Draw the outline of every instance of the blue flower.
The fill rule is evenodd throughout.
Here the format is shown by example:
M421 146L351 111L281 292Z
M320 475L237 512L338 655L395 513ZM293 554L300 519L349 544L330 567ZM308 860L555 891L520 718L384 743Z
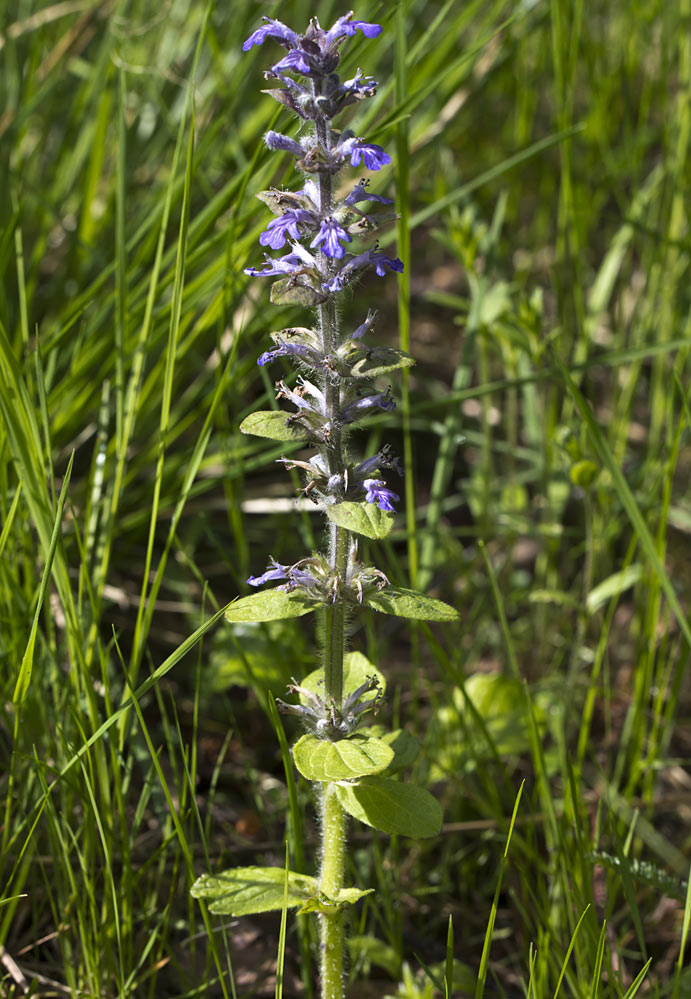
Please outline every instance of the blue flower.
M358 29L368 38L373 38L378 36L383 31L380 25L363 21L350 20L350 14L339 18L325 36L325 41L329 46L344 36L353 36Z
M403 473L398 457L391 455L391 447L387 444L376 454L368 458L357 464L353 470L354 478L362 481L375 475L383 468L395 470L401 476Z
M334 218L327 218L322 221L320 231L310 244L310 248L314 248L323 243L323 251L327 256L338 259L342 258L345 253L345 249L341 242L352 242L352 238L342 226Z
M274 259L265 254L266 267L262 269L251 267L244 269L244 273L253 276L269 276L299 274L310 268L316 268L316 259L298 242L292 243L293 253Z
M345 204L351 207L359 202L367 200L385 204L393 204L392 199L370 193L367 189L368 181L363 179L354 188L351 192L345 199Z
M293 566L289 572L289 584L286 588L290 590L300 587L311 587L317 585L318 581L315 576L308 572Z
M313 563L314 559L304 559L292 566L279 564L274 558L270 556L270 567L260 576L250 576L247 581L250 586L259 586L265 583L278 580L286 580L285 584L277 588L290 592L299 587L311 587L318 584L317 578L311 573L305 570L302 566Z
M391 162L391 158L381 146L350 136L340 143L337 148L343 158L350 157L350 162L353 167L358 167L364 158L365 167L370 170L376 171Z
M356 329L352 335L352 339L360 339L370 330L376 317L376 311L372 311L370 310L364 322Z
M385 411L390 411L395 409L395 401L390 395L388 390L384 393L375 393L358 399L343 408L340 415L343 423L348 424L353 422L361 417L369 410L375 408L379 408Z
M273 151L287 151L299 156L303 155L304 151L300 144L289 137L276 132L270 129L265 136L265 143L268 148Z
M262 354L257 361L258 366L262 366L271 363L278 357L283 356L293 355L298 357L313 365L319 362L320 356L312 347L299 343L289 343L280 339L278 346Z
M285 57L272 67L272 71L277 74L287 70L293 70L308 75L311 70L310 64L307 60L305 51L299 49L293 49Z
M299 240L300 234L298 227L299 223L309 224L314 222L314 217L309 211L299 209L285 212L284 214L270 221L266 229L260 236L259 241L262 246L269 246L273 249L280 249L284 246L288 235L294 240Z
M297 380L297 386L295 390L290 389L284 381L277 382L277 399L286 398L299 409L318 414L324 416L326 409L326 400L323 392L310 382L299 376ZM306 400L305 395L312 397L317 405Z
M404 268L402 261L398 258L393 259L381 253L374 251L370 251L370 262L375 264L375 271L378 276L384 276L387 268L397 272L403 272Z
M281 22L265 16L264 20L268 23L252 33L242 46L243 51L248 51L255 45L261 45L267 37L274 37L282 44L292 46L298 46L301 37Z
M291 274L302 272L303 268L302 262L297 254L290 254L276 260L265 255L266 265L264 269L253 267L245 268L244 273L253 276L270 276Z
M320 202L319 188L316 182L310 178L305 180L304 188L297 192L295 194L307 196L314 206L316 211Z
M371 77L364 77L361 70L358 69L354 78L344 82L338 87L338 93L348 99L344 102L348 104L361 99L374 96L376 93L378 85L377 81Z
M376 479L366 479L363 484L366 490L366 494L365 498L367 503L376 503L381 510L391 512L396 512L392 501L399 501L401 496L385 487L385 481Z
M313 18L306 33L301 37L281 22L267 17L263 18L267 23L252 33L242 46L244 51L248 51L255 45L261 45L268 37L272 37L285 48L290 50L287 56L271 68L274 74L280 76L282 71L288 70L311 76L324 76L333 72L339 61L338 46L343 38L354 35L359 29L367 38L374 38L382 32L381 26L368 22L351 20L352 12L337 20L328 32L322 29L317 18ZM367 96L373 92L370 85L358 83L352 94L357 98L357 87L363 92L359 96Z
M250 576L246 582L252 586L260 586L267 582L277 580L284 580L288 578L288 572L289 566L282 565L278 563L270 556L270 568L265 571L261 576Z
M404 265L399 258L393 259L373 249L371 249L353 257L331 278L323 284L324 290L330 293L335 293L343 290L354 277L357 271L364 269L373 264L378 275L383 276L387 268L402 273Z

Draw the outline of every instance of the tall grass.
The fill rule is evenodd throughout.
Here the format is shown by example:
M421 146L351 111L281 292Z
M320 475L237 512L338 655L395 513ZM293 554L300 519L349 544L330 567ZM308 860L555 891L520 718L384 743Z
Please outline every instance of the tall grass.
M684 956L689 924L689 500L689 146L691 122L691 2L651 0L409 3L365 4L356 16L391 25L367 65L383 86L365 111L367 136L397 149L403 193L390 237L410 246L407 283L377 302L384 331L417 356L404 404L377 433L396 440L416 496L377 561L395 583L416 580L461 610L461 626L409 631L362 626L352 643L389 664L392 715L426 737L420 767L445 803L445 830L432 844L355 837L352 877L378 889L358 910L351 965L352 996L476 995L683 998L691 988ZM259 98L261 61L238 50L263 13L302 25L316 9L298 0L277 5L67 1L43 6L21 0L0 7L0 275L0 806L0 993L137 997L272 995L280 926L269 919L222 924L187 898L195 875L224 863L285 862L284 815L290 814L291 865L299 867L314 826L300 821L305 790L294 778L266 697L312 667L299 623L228 630L219 613L270 552L283 563L312 543L317 526L308 509L296 514L282 471L266 471L286 449L238 434L239 421L274 391L254 360L268 332L263 292L243 276L265 218L254 192L290 179L261 145L276 115L274 102ZM283 996L311 992L311 943L306 928L286 937ZM357 314L381 289L370 284L357 291ZM323 24L344 11L327 1L316 10Z

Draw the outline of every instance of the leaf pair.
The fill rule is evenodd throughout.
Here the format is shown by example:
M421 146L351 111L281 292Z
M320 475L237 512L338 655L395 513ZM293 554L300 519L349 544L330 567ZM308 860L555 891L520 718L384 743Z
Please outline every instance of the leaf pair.
M315 610L322 604L318 601L308 599L298 591L288 592L277 587L241 598L231 603L225 612L225 619L231 623L242 622L265 622L303 616ZM365 594L363 605L383 613L410 619L445 622L458 620L458 613L450 605L413 590L398 588L390 588Z
M206 900L212 913L222 915L241 916L300 906L302 911L327 911L331 908L354 903L374 889L342 888L333 899L321 892L316 878L292 872L288 873L287 898L285 891L286 872L281 868L244 867L227 870L217 875L204 874L197 879L190 890L193 897ZM357 783L337 786L340 804L348 814L372 827L388 833L396 833L414 838L422 838L436 835L441 828L442 814L441 807L434 797L422 788L388 778L373 776L360 779Z
M412 765L419 751L419 742L412 736L402 729L380 734L378 728L359 732L337 742L322 740L313 735L305 735L300 738L293 749L294 762L298 770L306 779L321 782L336 782L346 780L356 780L362 777L378 774L388 777Z
M388 767L394 758L394 750L383 740L364 733L356 733L346 738L332 742L310 734L303 735L294 746L293 757L295 765L301 774L308 780L322 782L331 782L353 779L379 773Z
M286 872L281 868L244 867L231 869L216 875L202 874L191 887L192 897L207 900L211 913L223 915L240 916L284 909L284 902L288 908L299 906L305 911L322 911L356 902L365 895L371 893L374 889L360 890L355 888L343 889L332 899L319 892L318 879L289 871L287 898L285 902L285 884Z

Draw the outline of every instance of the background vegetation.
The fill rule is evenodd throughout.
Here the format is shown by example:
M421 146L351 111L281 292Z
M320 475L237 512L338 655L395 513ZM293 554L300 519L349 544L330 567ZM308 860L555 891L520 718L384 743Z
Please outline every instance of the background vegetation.
M391 679L387 711L425 739L416 780L428 780L445 807L444 833L432 842L395 841L358 831L352 843L352 878L377 888L357 911L351 967L353 996L432 996L444 977L449 916L453 919L457 995L691 996L683 955L689 906L691 504L689 492L691 0L406 0L399 5L366 1L355 14L386 26L380 40L350 46L344 70L361 65L381 82L378 97L358 112L357 129L396 155L397 166L376 176L376 191L396 193L401 220L389 236L408 266L396 298L394 281L367 280L345 306L344 322L358 325L369 304L380 308L377 337L409 346L417 360L397 412L377 418L377 440L361 441L366 454L385 439L406 456L405 505L396 534L371 555L395 583L422 586L461 609L460 626L408 629L392 619L365 620L351 638ZM261 257L256 241L268 217L255 192L297 179L260 141L282 112L261 90L265 51L242 54L240 44L268 13L300 30L316 12L325 25L345 11L335 4L121 0L14 1L0 6L0 663L0 991L3 995L165 997L273 995L278 926L271 917L222 923L187 896L199 872L242 863L282 863L288 798L279 742L266 699L315 665L304 623L227 628L217 613L273 555L286 563L302 556L322 527L308 508L297 512L276 444L239 436L237 425L260 399L273 406L272 376L255 365L270 330L305 320L297 310L267 308L267 287L241 272ZM308 929L288 934L284 996L311 991ZM288 828L293 866L310 863L315 818L293 812ZM524 790L507 852L509 822L521 784Z

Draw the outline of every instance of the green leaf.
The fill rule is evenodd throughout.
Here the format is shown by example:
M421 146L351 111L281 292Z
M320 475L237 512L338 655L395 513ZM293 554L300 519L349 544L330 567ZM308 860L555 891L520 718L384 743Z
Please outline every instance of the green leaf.
M355 778L380 773L394 760L394 751L385 741L372 736L358 733L350 737L332 742L318 738L310 733L302 736L294 746L293 756L296 767L305 778L314 781L335 781Z
M256 411L244 419L240 425L240 432L266 438L282 441L295 441L308 440L310 436L308 430L298 424L292 425L288 424L291 415L276 409L275 411Z
M312 346L318 345L321 341L318 333L311 328L291 326L277 331L272 331L269 335L276 345L283 341L287 341L300 343Z
M383 733L380 737L394 751L394 758L383 773L388 776L396 773L412 765L419 753L420 747L419 741L405 730L398 729L392 732Z
M227 691L230 686L248 687L280 696L284 691L292 676L303 671L308 660L309 648L305 631L292 618L264 623L244 622L229 624L232 629L233 641L228 642L228 628L216 629L208 652L206 682L211 695Z
M341 908L345 905L354 904L361 898L374 892L374 889L361 890L356 888L340 889L336 896L333 898L320 891L319 897L309 899L300 909L300 914L305 914L315 912L333 912L334 908Z
M307 600L298 593L289 593L283 590L275 588L247 596L234 601L225 611L225 619L230 623L243 622L266 622L302 616L315 610L318 605Z
M54 557L60 540L63 514L71 476L74 456L74 451L69 460L60 495L49 549L43 570L30 633L28 641L24 651L13 695L14 705L21 704L25 699L30 686L33 668L37 632L46 593L49 588Z
M410 619L440 621L446 622L458 620L458 612L448 604L412 590L404 589L385 589L369 594L365 599L365 603L374 609L381 612Z
M281 868L246 867L231 869L217 875L203 875L192 885L191 892L193 897L210 901L209 909L213 914L239 916L284 909L285 900L285 870ZM314 878L291 872L288 876L288 888L287 907L300 906L319 893L318 881Z
M256 197L269 207L272 212L276 215L281 215L288 211L302 208L308 209L313 207L310 199L306 196L298 194L294 192L279 190L281 189L272 188L257 193Z
M383 674L360 652L352 652L345 655L343 667L343 694L345 699L366 682L368 678L373 677L377 679L381 693L386 691L386 680ZM324 695L324 669L320 668L310 673L305 679L301 681L300 686L323 699ZM308 705L307 700L300 696L301 703Z
M374 503L362 502L339 502L328 507L327 512L328 519L338 526L373 539L382 539L390 533L394 522L394 514L382 510Z
M530 745L529 719L526 712L521 682L514 677L498 672L480 672L467 677L464 684L465 698L460 690L454 691L454 701L466 721L463 743L465 748L471 748L479 760L487 754L487 734L499 756L517 755L527 750ZM478 715L486 727L486 736L478 719ZM451 722L458 728L457 714ZM465 703L467 697L476 713Z
M527 707L522 683L515 677L499 672L481 672L467 677L461 689L454 690L452 700L441 704L429 720L428 731L429 744L436 747L429 780L444 779L450 772L462 775L493 757L518 756L531 749L531 713ZM553 743L558 742L556 729L563 714L563 698L558 688L550 684L541 689L531 691L532 713L540 737L548 728L553 732ZM550 746L545 749L544 760L547 773L551 775L560 765L556 751Z
M353 904L360 900L363 897L374 892L375 889L365 889L363 890L352 887L339 890L339 891L333 900L336 904Z
M352 374L356 377L372 378L399 369L411 367L415 364L415 358L403 351L390 348L377 348L352 366Z
M368 825L390 834L396 833L413 838L422 838L439 834L442 822L442 810L438 801L427 791L419 787L381 776L361 778L357 783L337 786L337 792L341 805L348 814Z
M594 462L588 459L584 459L577 462L571 466L569 473L570 478L573 484L587 490L593 483L597 477L600 470L598 465Z
M589 613L594 613L612 598L619 595L633 586L640 580L643 572L643 566L638 563L634 563L623 569L609 576L589 592L586 599L586 606Z
M327 296L311 287L294 283L294 277L277 280L271 287L270 300L274 305L297 305L303 307L312 307L325 301Z

